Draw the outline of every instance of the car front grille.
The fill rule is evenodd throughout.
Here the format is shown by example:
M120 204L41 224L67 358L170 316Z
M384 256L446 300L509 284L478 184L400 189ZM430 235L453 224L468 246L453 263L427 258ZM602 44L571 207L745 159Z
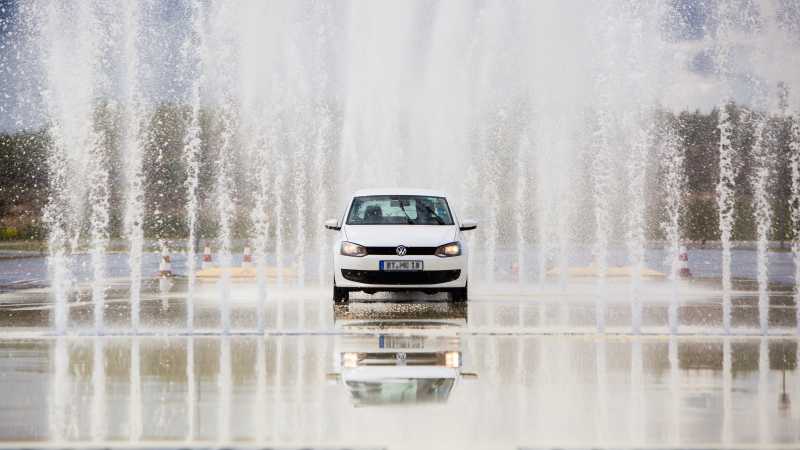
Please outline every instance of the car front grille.
M397 246L392 247L366 247L368 255L397 255ZM406 255L434 255L437 247L406 247L407 251Z
M412 366L445 366L446 362L445 352L403 352L403 358L399 360L397 352L382 352L378 353L358 353L358 366L397 366L401 360L403 365Z
M367 284L386 285L403 285L426 284L439 284L457 280L460 275L460 270L411 271L410 272L403 272L370 271L342 269L342 276L346 279L350 281Z

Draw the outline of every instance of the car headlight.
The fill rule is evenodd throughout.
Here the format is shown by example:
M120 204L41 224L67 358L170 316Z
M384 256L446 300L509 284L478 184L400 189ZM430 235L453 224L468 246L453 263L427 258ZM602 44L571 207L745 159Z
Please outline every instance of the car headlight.
M448 368L459 368L461 365L461 353L456 351L449 351L445 353L445 366Z
M367 255L367 251L365 247L351 242L344 241L342 242L340 251L341 255L355 257L362 257Z
M461 255L461 247L459 242L454 242L452 243L446 244L439 247L435 250L435 255L441 257L450 257L457 256Z
M345 352L341 354L341 363L342 367L347 368L353 368L358 367L359 359L359 354L354 352Z

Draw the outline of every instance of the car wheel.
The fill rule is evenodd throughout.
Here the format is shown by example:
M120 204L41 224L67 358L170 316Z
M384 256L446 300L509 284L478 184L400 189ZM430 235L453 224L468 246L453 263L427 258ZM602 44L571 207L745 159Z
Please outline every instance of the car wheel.
M468 285L464 285L466 287L453 289L449 294L450 300L457 303L464 303L468 301Z
M334 303L339 304L347 303L349 300L349 293L346 289L337 287L334 284L333 289L333 299Z

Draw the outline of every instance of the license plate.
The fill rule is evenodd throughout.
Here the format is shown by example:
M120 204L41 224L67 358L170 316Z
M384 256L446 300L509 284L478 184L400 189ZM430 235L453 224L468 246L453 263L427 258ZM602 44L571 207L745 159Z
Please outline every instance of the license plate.
M424 348L425 337L421 336L406 336L384 335L379 335L379 348L384 349L415 349L419 350Z
M419 260L388 260L386 261L380 261L380 270L385 271L423 271L423 261Z

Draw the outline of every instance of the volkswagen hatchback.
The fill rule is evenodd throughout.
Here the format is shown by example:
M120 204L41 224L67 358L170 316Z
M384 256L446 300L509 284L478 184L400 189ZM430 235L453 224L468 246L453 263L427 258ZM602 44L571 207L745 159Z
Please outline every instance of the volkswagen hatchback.
M334 246L334 275L333 298L336 303L348 302L350 292L361 291L370 294L381 291L422 291L428 293L447 292L451 301L466 302L468 298L468 250L462 238L462 231L476 229L477 223L472 220L460 220L451 207L444 193L422 190L361 190L354 194L341 218L325 221L326 228L339 231Z

